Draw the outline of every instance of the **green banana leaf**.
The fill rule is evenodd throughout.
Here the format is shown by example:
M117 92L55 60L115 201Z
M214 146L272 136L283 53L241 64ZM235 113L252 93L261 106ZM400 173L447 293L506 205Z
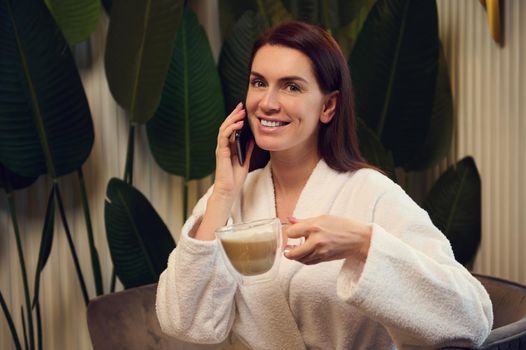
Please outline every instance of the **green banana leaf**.
M432 221L445 235L450 240L456 260L465 265L473 260L480 243L481 235L481 180L474 159L470 157L465 157L442 174L430 191L423 204L423 208L428 212Z
M352 51L363 26L366 21L371 10L375 5L377 0L345 1L339 0L340 8L338 12L340 15L340 23L345 23L334 28L334 36L340 46L345 57L348 57Z
M101 8L101 0L44 0L52 14L57 24L61 30L68 43L72 45L85 41L96 28L100 18Z
M367 160L368 163L375 166L380 169L396 183L396 176L394 162L391 152L385 149L380 141L372 130L368 128L366 124L362 120L358 118L358 126L357 131L359 142L359 147L363 157Z
M169 66L177 30L182 15L184 4L184 0L114 0L112 4L110 25L108 31L105 58L105 69L110 90L115 100L130 114L130 121L133 125L146 123L153 115L159 104L162 90Z
M125 288L130 288L146 284L157 282L160 274L166 267L169 255L176 245L168 229L145 196L132 186L117 178L112 178L108 183L104 210L106 231L110 253L116 273Z
M6 193L10 193L10 192L28 187L36 181L37 177L25 177L18 175L14 173L4 166L5 165L0 164L0 188L4 189Z
M38 261L35 275L32 308L36 306L39 297L40 279L41 274L46 264L52 248L54 229L55 207L54 197L55 193L55 186L53 186L49 196L47 206L42 234L39 251Z
M452 93L447 63L442 47L440 45L439 67L431 117L431 123L428 129L428 134L422 147L415 152L415 157L408 163L407 168L410 170L423 170L435 165L443 159L449 152L453 135L453 126L454 122Z
M169 72L163 92L160 106L151 120L147 123L147 131L150 147L153 155L158 164L166 171L172 174L182 176L187 180L201 178L211 173L215 166L215 148L218 129L224 117L224 106L219 77L205 31L198 21L195 15L190 9L186 9L178 33Z
M258 12L258 6L256 0L219 0L219 16L221 36L223 40L229 36L232 31L235 24L239 19L245 12L250 10L254 12Z
M112 2L112 0L101 0L102 2L103 7L105 11L108 15L109 16L111 12Z
M294 17L287 9L283 4L282 0L258 0L258 11L263 17L267 19L270 26L274 26L285 21L294 19Z
M80 78L69 48L44 3L36 0L1 0L0 5L0 45L2 49L0 63L0 162L17 174L27 177L36 177L47 172L53 178L66 174L77 169L87 158L91 150L94 138L92 121L89 108Z
M235 24L231 33L223 45L220 53L218 67L221 79L225 101L226 113L229 114L240 101L244 101L248 84L250 55L255 41L264 31L266 27L264 18L260 15L252 11L246 11Z
M339 26L343 27L348 25L354 21L358 19L358 17L362 16L362 11L366 8L368 13L372 7L373 7L377 0L351 0L353 1L345 0L333 0L333 3L337 4L338 8L337 9L336 15L338 19Z
M291 13L296 19L321 26L326 28L328 27L324 26L323 11L322 6L328 6L328 2L334 3L334 1L322 0L283 0L283 4L289 13Z
M435 0L378 0L366 20L350 57L350 67L356 94L356 112L376 134L386 148L392 151L395 165L408 169L415 152L423 146L430 126L437 77L439 50L437 8Z

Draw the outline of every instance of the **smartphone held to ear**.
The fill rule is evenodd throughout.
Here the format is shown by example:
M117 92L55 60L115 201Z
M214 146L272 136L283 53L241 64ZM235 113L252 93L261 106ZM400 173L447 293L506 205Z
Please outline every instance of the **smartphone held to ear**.
M240 165L244 164L246 157L247 148L249 140L253 138L252 132L250 128L249 122L247 116L245 116L243 128L235 132L235 137L236 151L237 155Z

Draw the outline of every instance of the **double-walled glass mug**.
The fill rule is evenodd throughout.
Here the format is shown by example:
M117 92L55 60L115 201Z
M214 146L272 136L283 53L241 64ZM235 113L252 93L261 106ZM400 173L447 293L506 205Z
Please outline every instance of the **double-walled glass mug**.
M249 284L271 280L275 278L279 266L280 254L282 243L282 237L281 224L278 218L273 218L244 223L229 225L216 230L216 236L220 243L219 245L226 264L232 274L240 284Z
M220 243L219 245L222 255L229 270L239 283L245 285L272 280L276 277L279 267L279 263L284 250L286 250L303 242L303 239L289 240L286 244L282 233L282 225L278 218L273 218L244 223L236 224L225 226L216 230L216 236Z

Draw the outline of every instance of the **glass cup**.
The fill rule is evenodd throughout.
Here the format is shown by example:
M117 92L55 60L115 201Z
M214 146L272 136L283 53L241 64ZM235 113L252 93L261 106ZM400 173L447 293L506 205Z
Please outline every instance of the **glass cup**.
M229 270L238 282L245 285L272 280L276 277L283 247L282 238L281 224L278 218L271 218L245 223L229 225L218 229L215 233L217 238L220 242L219 246L223 257Z

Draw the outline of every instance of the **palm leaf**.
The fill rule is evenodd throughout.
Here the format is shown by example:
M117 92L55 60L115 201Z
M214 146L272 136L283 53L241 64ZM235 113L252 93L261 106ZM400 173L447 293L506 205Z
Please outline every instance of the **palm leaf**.
M253 45L257 38L262 34L266 27L264 18L260 15L252 11L247 11L241 17L234 26L230 35L224 43L221 50L218 67L220 75L225 99L226 113L230 113L240 101L244 101L248 84L249 68L249 63Z
M359 142L359 146L362 156L366 159L369 164L373 165L382 170L394 181L396 181L396 176L394 162L391 152L385 149L380 141L371 129L369 129L361 119L358 119L358 127L357 131Z
M294 16L291 14L289 12L281 0L259 0L258 3L258 10L261 15L268 19L268 23L272 26L274 26L285 21L294 19Z
M439 41L436 2L432 0L378 0L368 16L350 57L350 66L356 92L356 112L377 135L387 149L392 151L396 166L407 168L414 157L414 152L423 146L430 125L438 68Z
M425 142L421 148L415 152L415 156L407 165L408 170L423 170L435 165L443 159L448 154L451 144L453 133L453 123L454 123L452 94L446 58L441 46L440 49L439 66L431 118L431 122Z
M365 22L371 10L375 5L377 0L361 0L359 1L339 1L340 5L339 13L341 14L340 20L342 24L334 29L334 37L338 42L345 56L348 57L352 51Z
M112 4L110 25L108 30L105 60L106 74L111 93L117 102L129 113L132 124L145 123L152 117L159 104L162 90L169 66L177 30L183 10L184 0L114 0Z
M144 195L130 185L114 177L108 184L104 212L107 237L111 256L117 276L126 288L130 288L156 282L160 274L166 267L169 253L175 248L175 243L167 227Z
M101 4L101 0L45 0L45 1L55 20L70 45L76 44L86 40L96 28L100 18Z
M256 0L219 0L219 18L220 22L221 34L222 39L228 37L232 31L235 24L239 19L245 12L250 10L257 13L258 8Z
M450 240L456 259L464 265L473 260L480 243L481 235L481 180L474 159L470 157L465 157L455 165L449 168L438 180L430 191L423 205L424 209L428 212L433 222L446 236Z
M320 0L283 0L283 4L285 7L296 19L310 23L320 25L323 23L322 16L322 5ZM327 0L322 1L327 2Z
M36 181L37 177L25 177L18 175L14 173L4 166L5 165L0 164L0 188L4 189L6 193L10 193L12 191L22 189L28 187Z
M53 187L50 193L48 201L47 206L44 225L43 227L37 266L35 275L33 300L32 307L34 308L39 299L40 276L45 266L50 255L53 241L55 211L54 194L55 196L55 187Z
M1 0L0 5L0 116L0 162L17 174L27 177L36 177L47 172L53 178L66 174L77 169L88 158L93 142L93 127L89 108L79 75L67 44L57 28L48 10L43 2L34 0Z
M187 8L177 36L176 43L169 72L163 92L161 103L154 117L147 125L148 138L152 153L158 164L169 173L182 176L187 180L204 177L213 171L215 164L215 143L217 136L217 131L224 115L224 107L219 77L205 31L198 22L196 16Z

